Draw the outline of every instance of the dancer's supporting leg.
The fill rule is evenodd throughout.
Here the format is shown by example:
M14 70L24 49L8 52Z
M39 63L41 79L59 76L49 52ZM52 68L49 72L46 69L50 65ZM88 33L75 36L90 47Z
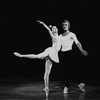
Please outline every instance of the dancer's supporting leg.
M51 70L52 66L52 62L49 57L46 58L45 69L44 80L45 86L44 90L46 93L46 97L48 97L49 91L49 77Z

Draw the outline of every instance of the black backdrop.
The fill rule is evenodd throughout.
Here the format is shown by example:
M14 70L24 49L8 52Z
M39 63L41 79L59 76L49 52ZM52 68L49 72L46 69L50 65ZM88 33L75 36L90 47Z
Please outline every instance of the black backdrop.
M57 1L52 2L44 1L35 1L33 2L26 2L0 3L2 4L1 8L0 21L1 47L0 52L1 50L1 54L0 77L1 81L8 79L8 80L13 79L25 79L23 78L30 79L41 80L43 79L44 71L45 60L41 60L37 59L31 60L33 59L18 58L13 55L13 52L18 52L22 54L27 54L34 53L36 54L44 51L47 47L51 46L51 39L48 32L43 26L38 24L35 20L40 20L44 22L48 25L53 25L57 26L59 30L59 34L63 33L62 27L61 26L61 22L66 19L70 22L71 26L69 30L75 33L79 41L81 42L84 49L89 52L89 55L86 57L82 55L74 43L73 48L73 50L65 53L59 52L59 57L60 61L59 65L54 63L50 77L50 80L62 80L78 82L83 82L94 85L98 85L100 84L99 77L99 45L99 40L98 23L99 21L97 17L99 16L98 13L97 3L85 1L73 1L75 2L70 1L64 2Z

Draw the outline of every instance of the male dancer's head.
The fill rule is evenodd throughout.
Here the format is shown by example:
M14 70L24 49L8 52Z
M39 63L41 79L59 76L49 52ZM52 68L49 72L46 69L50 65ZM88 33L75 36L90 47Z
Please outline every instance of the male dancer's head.
M64 20L62 24L63 30L68 31L69 31L70 26L70 22L68 20Z
M63 29L65 32L61 35L64 36L65 36L71 32L69 32L70 24L68 20L64 20L62 24Z

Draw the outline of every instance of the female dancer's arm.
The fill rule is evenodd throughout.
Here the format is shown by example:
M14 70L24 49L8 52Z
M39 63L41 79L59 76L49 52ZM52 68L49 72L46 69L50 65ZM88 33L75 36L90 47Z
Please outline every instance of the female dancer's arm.
M44 22L37 20L37 23L38 21L41 25L42 23L44 27L48 30L51 37L52 38L56 38L52 33L52 31L50 29Z

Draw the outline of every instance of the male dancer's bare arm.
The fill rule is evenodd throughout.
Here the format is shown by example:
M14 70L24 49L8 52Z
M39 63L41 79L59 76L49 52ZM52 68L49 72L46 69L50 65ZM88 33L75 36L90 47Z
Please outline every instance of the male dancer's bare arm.
M84 56L89 55L87 54L89 53L84 50L83 49L81 44L78 40L75 34L73 34L72 37L76 44L79 49L83 55L86 55Z
M79 42L76 44L79 49L83 55L84 54L86 57L88 54L89 53L85 51L85 49L84 51L80 42Z

